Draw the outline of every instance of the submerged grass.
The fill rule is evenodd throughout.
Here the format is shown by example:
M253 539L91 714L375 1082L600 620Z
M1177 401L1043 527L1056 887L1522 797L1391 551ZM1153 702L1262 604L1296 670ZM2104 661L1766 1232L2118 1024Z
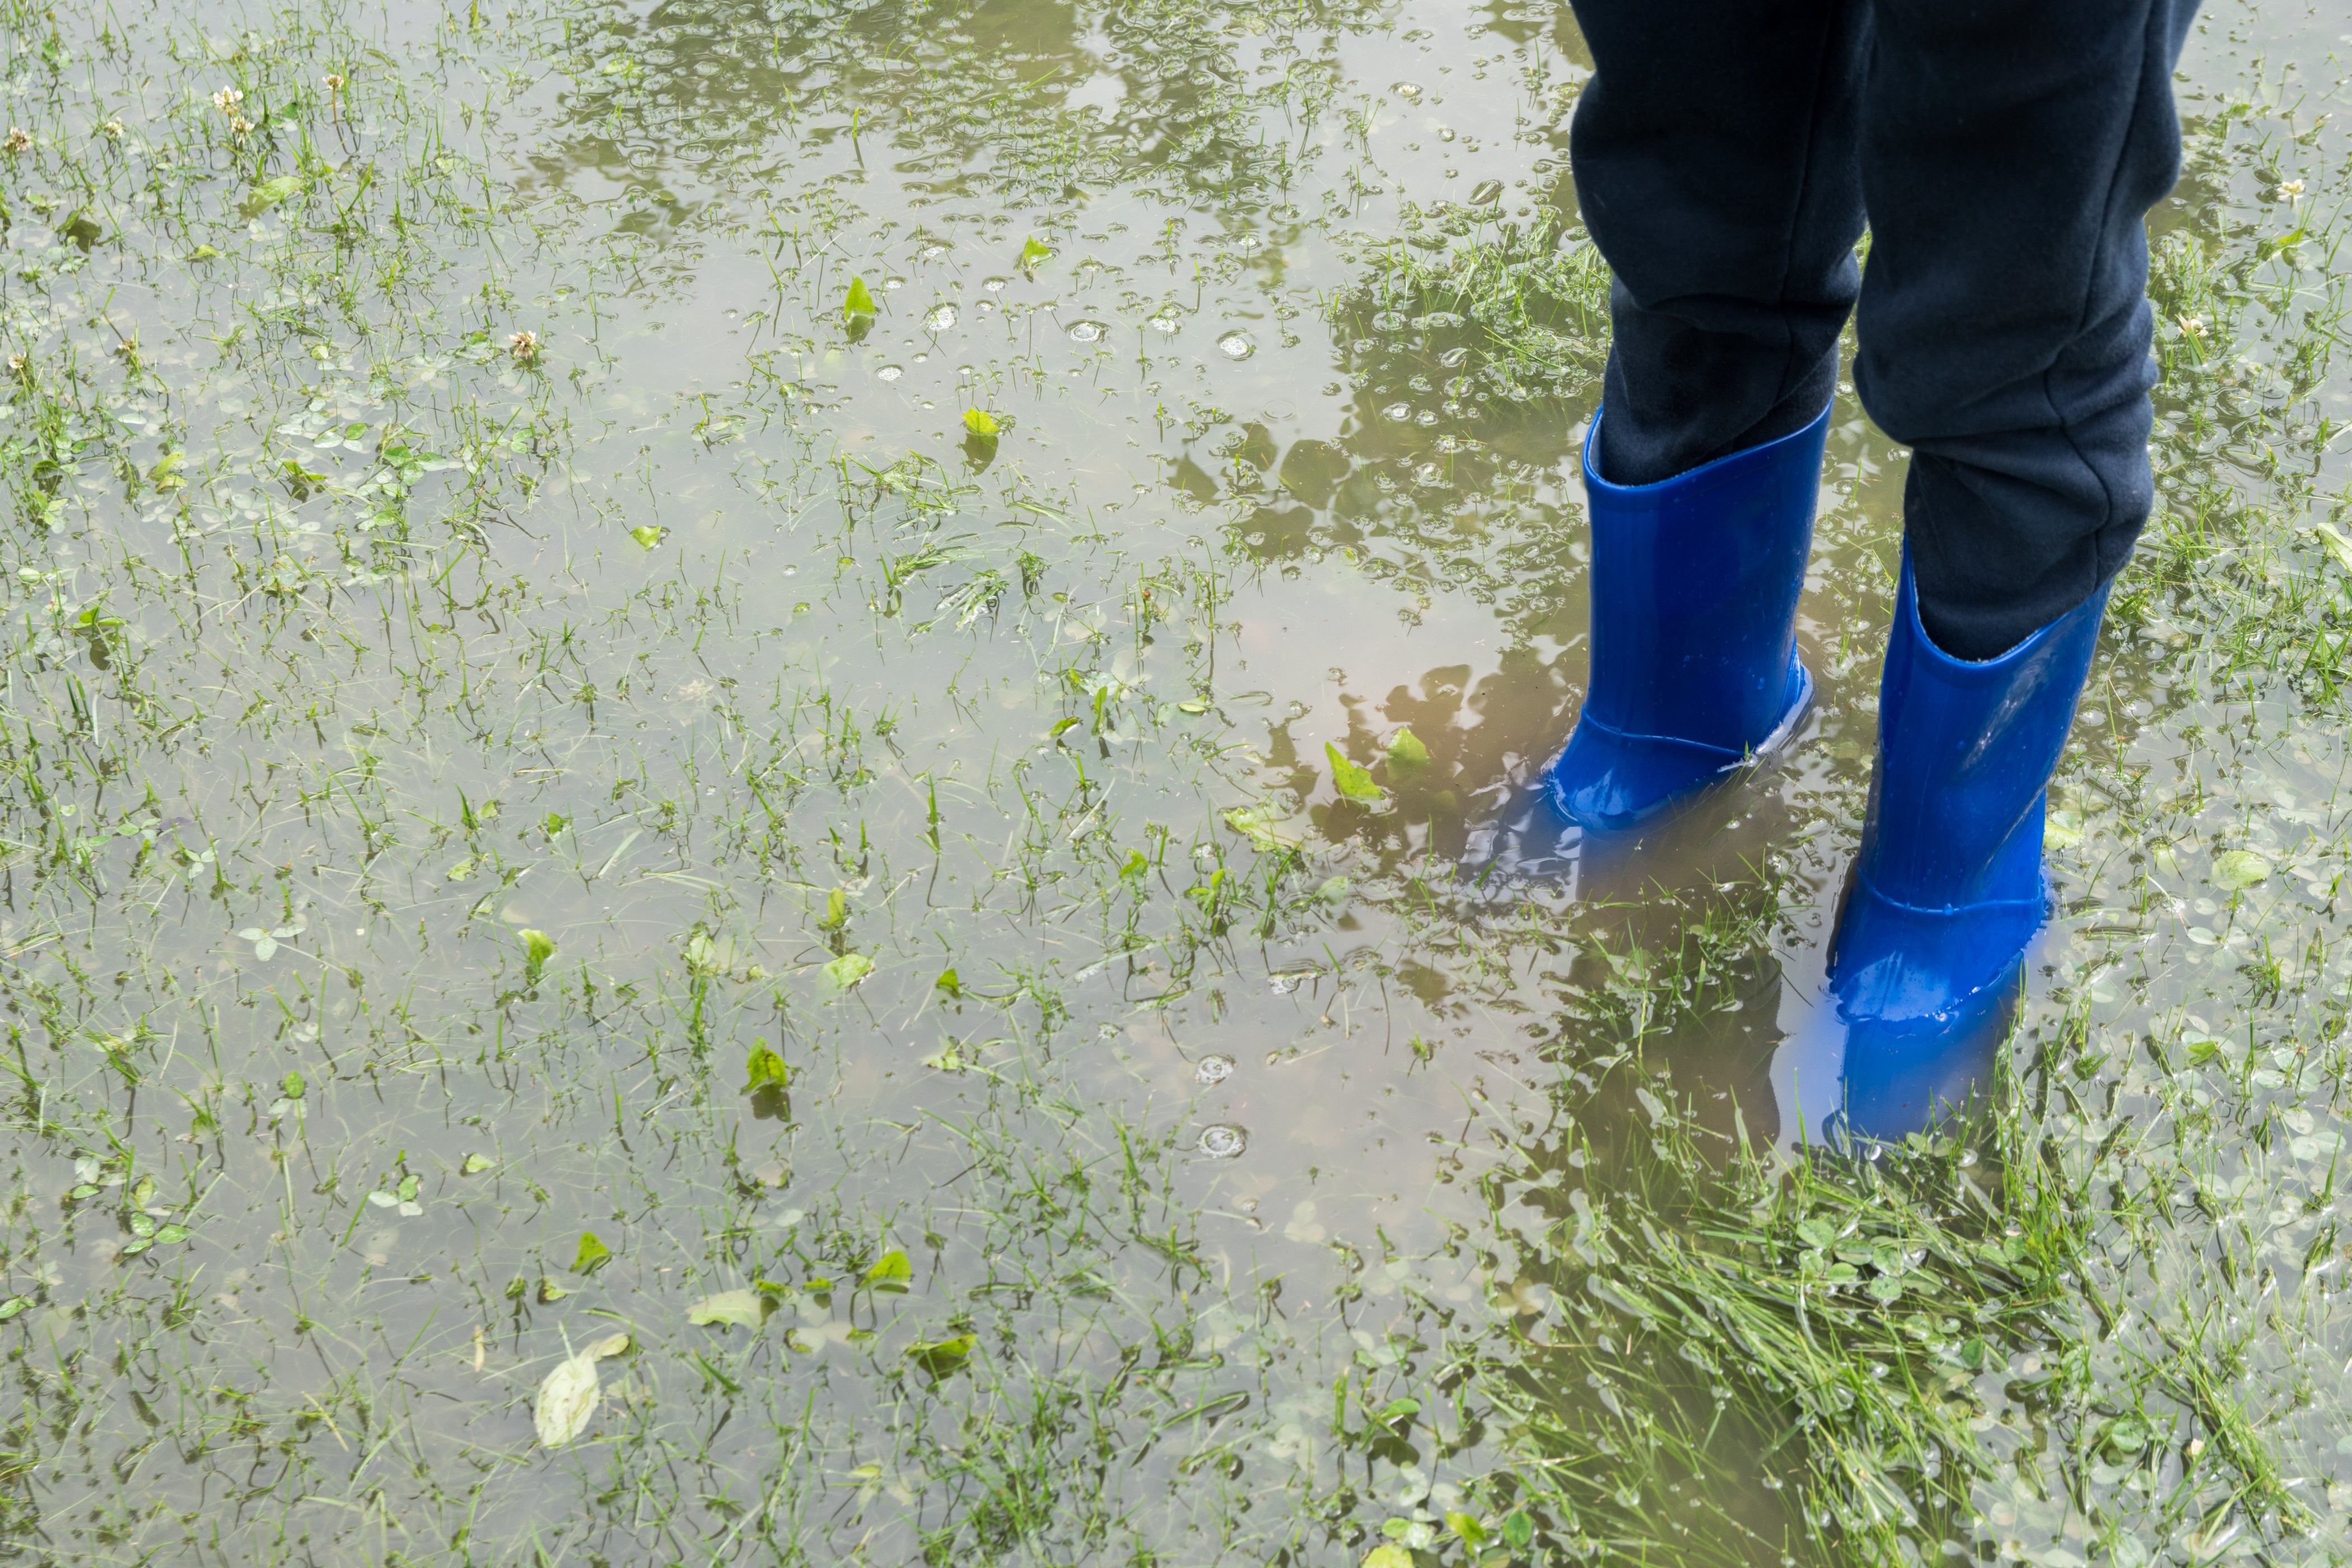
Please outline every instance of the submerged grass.
M1574 434L1597 396L1606 283L1555 167L1580 68L1552 11L1457 18L1340 5L360 7L309 2L264 11L3 7L12 132L0 152L4 676L0 680L0 1093L11 1182L0 1226L0 1554L30 1562L1399 1562L2330 1563L2349 1551L2339 1183L2352 955L2341 942L2345 537L2341 137L2276 69L2200 58L2189 182L2156 224L2164 510L2124 584L2053 816L2063 912L2006 1076L1971 1125L1864 1160L1784 1146L1773 1053L1807 993L1866 782L1874 626L1884 626L1902 456L1844 406L1808 623L1825 713L1795 765L1622 889L1488 876L1499 804L1555 741L1581 675ZM532 1394L550 1372L622 1332L576 1440L538 1443Z

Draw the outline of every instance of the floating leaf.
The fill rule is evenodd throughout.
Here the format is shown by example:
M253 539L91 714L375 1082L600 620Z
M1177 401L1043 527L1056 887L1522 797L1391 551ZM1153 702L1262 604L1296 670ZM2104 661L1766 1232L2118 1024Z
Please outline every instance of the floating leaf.
M630 529L630 537L642 547L648 550L655 548L661 542L665 530L657 525L643 525Z
M747 1064L748 1079L741 1092L751 1093L765 1088L784 1089L789 1088L789 1068L779 1053L766 1047L755 1046L750 1050Z
M1366 804L1379 804L1384 801L1384 795L1367 770L1347 759L1333 743L1326 742L1327 760L1332 770L1335 786L1343 797Z
M757 1330L762 1322L765 1310L760 1298L751 1289L733 1289L714 1294L689 1307L688 1313L688 1322L696 1326L737 1325Z
M947 1377L961 1368L976 1347L977 1335L967 1333L935 1342L918 1342L907 1347L907 1358L929 1377L936 1379Z
M299 1071L289 1071L281 1081L281 1089L285 1099L298 1101L303 1099L306 1092L306 1084Z
M459 1167L459 1174L468 1176L481 1173L493 1168L495 1162L479 1152L470 1152L464 1157Z
M584 1429L597 1404L601 1386L595 1364L599 1359L625 1351L630 1337L619 1332L593 1343L559 1363L542 1382L535 1399L534 1422L540 1442L548 1447L560 1447L572 1440Z
M960 998L963 995L958 971L951 967L940 973L935 981L935 988L952 998Z
M894 1249L887 1253L865 1272L863 1282L868 1289L893 1293L904 1293L910 1286L912 1276L911 1264L905 1251Z
M173 1244L184 1241L193 1234L189 1227L177 1224L164 1224L155 1231L153 1238L158 1244Z
M971 436L987 440L994 440L1000 435L1000 425L996 418L987 412L976 407L967 410L963 416L963 424Z
M263 182L254 186L247 205L255 213L264 212L307 189L306 180L299 174L285 174Z
M1444 1516L1444 1524L1475 1552L1481 1548L1489 1538L1489 1532L1472 1516L1457 1511L1448 1511Z
M1400 730L1391 742L1388 752L1391 769L1398 773L1414 772L1427 767L1431 761L1431 755L1425 744L1408 727Z
M2252 887L2266 879L2273 868L2263 856L2248 850L2231 850L2216 856L2213 862L2212 881L2217 888L2234 892Z
M835 987L845 991L857 984L873 971L876 966L871 957L852 952L844 954L824 965L824 973Z
M1372 1549L1362 1561L1361 1568L1415 1568L1412 1552L1403 1546L1393 1542L1388 1542Z
M1053 248L1034 237L1028 237L1025 241L1017 264L1024 272L1033 274L1037 267L1052 258L1055 253Z
M1517 1552L1525 1552L1532 1544L1534 1534L1533 1520L1526 1512L1515 1510L1501 1521L1500 1533L1506 1544Z
M2352 539L2330 524L2322 522L2315 525L2315 530L2329 555L2347 572L2352 572Z
M613 1251L593 1232L583 1231L571 1271L584 1274L591 1273L612 1258Z
M1253 846L1261 851L1272 852L1292 847L1295 840L1277 832L1275 825L1277 820L1276 809L1270 805L1230 809L1223 816L1228 825L1249 839Z
M527 979L536 982L546 963L557 952L557 944L547 932L534 929L524 929L518 933L525 946Z
M17 1295L0 1302L0 1321L5 1321L28 1309L33 1303L31 1296Z
M845 316L875 316L877 312L877 307L874 297L863 278L852 278L843 306Z

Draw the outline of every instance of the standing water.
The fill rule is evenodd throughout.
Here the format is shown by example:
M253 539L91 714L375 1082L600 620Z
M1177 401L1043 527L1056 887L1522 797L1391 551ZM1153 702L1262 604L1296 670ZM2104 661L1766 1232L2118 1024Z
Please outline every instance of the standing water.
M2120 588L2052 814L2060 912L1972 1120L1862 1155L1821 1153L1804 1028L1864 798L1906 455L1842 400L1801 633L1822 705L1788 764L1692 812L1629 864L1578 864L1514 815L1576 714L1587 548L1573 461L1606 350L1606 274L1577 224L1564 130L1590 62L1553 5L1100 4L11 5L0 455L7 488L0 1130L14 1183L0 1236L0 1556L45 1563L2339 1563L2352 1548L2346 1205L2347 458L2346 91L2326 26L2213 6L2188 62L2189 176L2155 220L2160 514Z

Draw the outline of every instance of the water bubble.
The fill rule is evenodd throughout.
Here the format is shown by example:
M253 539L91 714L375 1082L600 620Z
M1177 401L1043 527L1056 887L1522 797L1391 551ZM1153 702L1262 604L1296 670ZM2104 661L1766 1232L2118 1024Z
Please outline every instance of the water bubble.
M1003 277L991 277L983 280L982 286L986 290L992 293L1001 292L1009 287L1010 279Z
M1222 1082L1232 1075L1235 1068L1234 1058L1223 1055L1212 1055L1202 1058L1196 1065L1195 1080L1205 1085L1213 1085Z
M1250 357L1255 351L1255 342L1246 332L1236 330L1225 333L1217 340L1217 348L1228 359L1238 361Z
M1236 1124L1213 1124L1202 1131L1199 1142L1199 1148L1203 1154L1213 1159L1235 1158L1245 1151L1247 1141L1246 1131Z
M948 248L946 245L934 242L924 246L919 252L919 258L925 260L934 260L947 254Z
M1150 319L1148 325L1164 335L1172 336L1181 329L1181 319L1172 313L1164 312Z
M1404 331L1408 321L1402 313L1392 310L1384 310L1375 315L1370 323L1375 331L1394 332Z
M925 317L925 325L933 331L944 331L954 327L959 318L956 307L950 303L942 303L934 307Z
M1108 324L1097 321L1081 320L1071 324L1067 330L1068 335L1073 341L1082 343L1089 343L1100 341L1109 331Z
M1237 253L1244 257L1254 255L1264 248L1265 242L1259 237L1254 234L1244 234L1234 241L1234 247Z
M1446 351L1439 356L1438 363L1446 368L1457 368L1466 362L1470 350L1465 346L1457 346Z
M1421 84L1408 80L1394 83L1393 90L1400 96L1409 100L1418 100L1423 94L1424 89Z
M886 291L894 291L905 286L906 279L900 277L893 276L886 279L883 286Z
M905 373L903 367L894 364L887 364L878 368L876 373L877 379L886 383L895 382L902 377Z
M1414 417L1414 424L1425 427L1433 427L1438 422L1438 416L1435 411L1424 409Z
M1386 406L1382 411L1383 416L1392 421L1402 422L1411 419L1412 416L1412 409L1409 404L1400 402Z
M1433 462L1424 462L1415 468L1413 477L1416 484L1426 487L1438 485L1444 478L1440 466Z

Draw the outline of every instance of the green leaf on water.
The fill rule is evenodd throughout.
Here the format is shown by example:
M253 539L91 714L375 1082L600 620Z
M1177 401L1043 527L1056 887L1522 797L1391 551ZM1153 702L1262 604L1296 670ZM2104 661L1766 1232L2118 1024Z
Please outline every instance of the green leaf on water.
M1055 255L1054 249L1033 236L1026 238L1017 264L1024 272L1033 274L1037 268Z
M1431 762L1431 755L1425 744L1408 727L1399 731L1389 745L1389 757L1391 769L1399 773L1415 772L1427 767Z
M1396 1542L1389 1542L1373 1548L1362 1561L1360 1568L1414 1568L1414 1562L1410 1550Z
M29 1308L33 1303L31 1297L24 1295L17 1295L0 1302L0 1321L5 1321Z
M1474 1552L1483 1547L1489 1538L1489 1531L1472 1516L1459 1511L1447 1511L1444 1517L1444 1524Z
M824 973L835 987L845 991L855 985L874 971L875 962L866 955L852 952L844 954L824 965Z
M789 1068L783 1058L773 1049L761 1046L755 1046L750 1050L747 1064L747 1081L741 1092L751 1093L765 1088L784 1089L789 1088Z
M960 998L963 995L958 971L951 967L941 972L935 981L935 988L952 998Z
M2323 522L2315 525L2315 530L2327 552L2340 567L2348 573L2352 573L2352 539L2330 524Z
M1228 825L1249 839L1254 847L1264 852L1272 852L1292 847L1295 840L1278 832L1275 825L1278 819L1276 808L1270 805L1233 808L1223 815Z
M962 416L964 426L972 436L988 440L993 440L999 436L1001 427L997 419L986 411L975 407L968 409Z
M479 1152L472 1152L466 1155L461 1162L459 1169L460 1174L468 1176L481 1173L493 1168L495 1162Z
M583 1231L571 1271L583 1274L592 1273L611 1259L614 1255L609 1247L592 1232Z
M961 1369L977 1345L977 1335L967 1333L935 1342L918 1342L908 1346L906 1354L923 1373L935 1379L944 1378Z
M2273 867L2263 856L2248 850L2230 850L2215 856L2211 879L2216 887L2228 891L2239 891L2262 882L2271 875Z
M848 289L843 308L845 316L875 316L877 312L877 302L863 278L853 278Z
M547 962L557 952L557 945L551 937L541 930L525 929L518 932L525 946L527 973L535 980Z
M1522 1510L1516 1510L1504 1517L1500 1526L1500 1533L1506 1544L1518 1552L1524 1552L1531 1545L1534 1536L1534 1527L1532 1518Z
M1347 759L1333 743L1326 742L1327 760L1332 770L1335 786L1343 797L1366 804L1380 804L1386 799L1383 793L1367 770Z
M696 1326L735 1325L757 1330L762 1324L766 1309L761 1299L751 1289L734 1289L713 1294L690 1307L688 1311L688 1322Z
M154 1233L153 1240L160 1244L173 1244L185 1241L193 1233L189 1227L177 1224L166 1224L160 1226Z
M307 182L299 174L285 174L262 182L254 187L247 203L248 207L256 213L264 212L307 189Z
M893 1249L884 1255L865 1272L863 1282L868 1289L893 1293L903 1293L910 1288L912 1274L911 1263L904 1250Z
M630 529L630 537L643 548L650 550L657 546L663 538L666 530L656 525L643 525Z
M215 247L208 244L200 244L188 254L187 259L192 262L199 262L220 258L223 253Z
M289 1071L281 1081L281 1089L285 1099L298 1101L303 1099L306 1091L306 1083L299 1071Z
M137 1256L150 1249L153 1244L152 1240L142 1237L130 1242L121 1247L116 1256L125 1258Z

